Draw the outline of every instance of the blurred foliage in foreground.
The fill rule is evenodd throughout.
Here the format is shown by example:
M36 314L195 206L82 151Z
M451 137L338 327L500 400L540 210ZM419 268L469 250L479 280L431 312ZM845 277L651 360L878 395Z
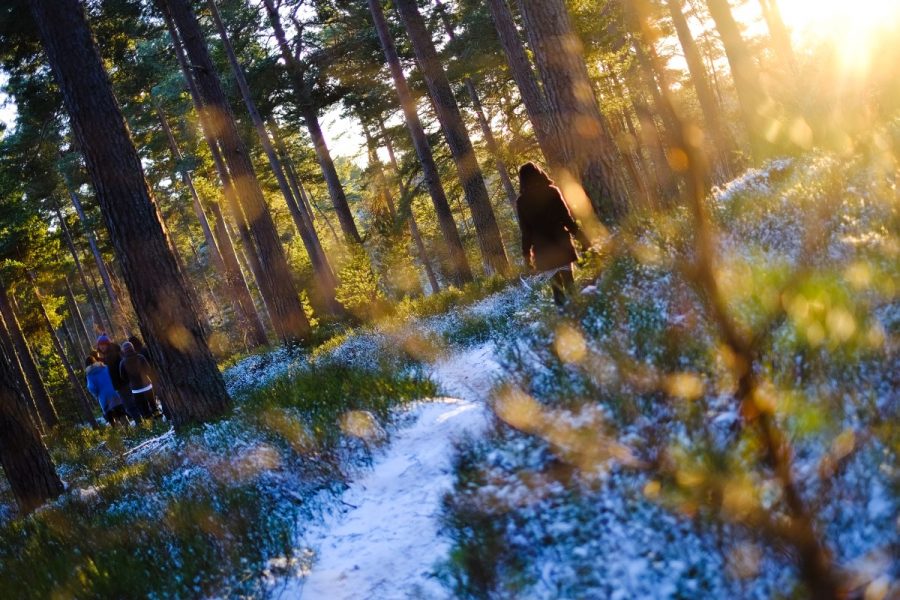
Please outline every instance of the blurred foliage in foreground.
M720 324L695 276L694 222L686 213L637 219L583 266L580 286L591 284L563 315L545 308L518 315L520 335L505 342L506 381L494 391L494 430L488 438L462 444L457 459L455 490L445 498L444 519L455 546L441 573L460 597L615 597L672 595L678 597L791 597L813 594L804 571L808 544L820 543L845 592L881 599L897 581L897 500L900 482L896 468L900 318L897 289L900 250L896 150L900 145L896 122L852 157L822 152L771 162L716 191L707 206L719 231L715 269L725 311L741 334L754 341L753 393L742 402L739 359L725 342ZM808 516L814 541L800 535L799 515Z

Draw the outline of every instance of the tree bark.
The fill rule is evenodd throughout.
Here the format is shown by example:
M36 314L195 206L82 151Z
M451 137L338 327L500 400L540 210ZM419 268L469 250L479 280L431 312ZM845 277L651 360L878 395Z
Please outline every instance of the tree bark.
M720 162L727 167L732 145L713 90L709 82L708 75L700 53L682 9L682 0L666 0L691 78L715 152L720 156Z
M70 284L68 278L65 278L66 295L69 311L76 329L76 337L82 341L80 345L87 349L91 349L93 345L93 339L88 330Z
M51 322L41 295L36 286L33 275L29 272L28 277L31 282L32 288L44 326L51 340L53 347L62 363L75 396L76 408L84 422L89 424L95 430L98 426L94 416L89 398L68 357L56 331Z
M367 145L369 163L375 172L377 184L383 195L393 221L396 222L398 217L391 190L384 173L382 164L377 155L376 145L368 126L360 117L361 124ZM406 220L411 238L430 284L433 293L439 290L439 285L429 260L426 249L420 235L411 206L410 205L409 216ZM408 193L401 180L401 193L405 197ZM392 148L390 153L393 158Z
M183 182L191 194L193 209L203 232L207 247L212 263L217 270L225 276L224 269L224 261L222 257L208 220L190 174L182 163L183 158L174 135L158 100L154 99L154 103L160 124L166 136L170 151L176 163L176 167L180 174Z
M433 203L449 260L450 277L457 285L473 280L472 274L439 174L426 134L417 113L415 101L408 86L396 48L388 27L381 4L381 0L367 0L369 7L394 83L395 88L415 150L422 168L423 177Z
M209 420L221 416L231 404L221 374L207 344L206 334L191 299L187 281L170 250L164 228L144 177L143 169L86 20L83 5L77 0L33 0L30 5L44 48L60 89L78 145L82 152L139 322L142 335L153 358L161 384L169 395L171 413L175 427Z
M126 327L127 320L125 317L112 281L111 275L102 256L95 236L91 229L79 198L75 191L69 188L69 196L81 222L100 276L110 304L111 315L109 316L111 320L107 319L107 323L110 327L109 333L114 333L113 329L118 328L122 334L127 334Z
M15 383L15 388L21 391L26 400L29 413L35 426L41 434L45 433L46 429L43 423L21 363L18 358L10 332L0 314L0 359L8 364Z
M777 0L759 0L764 19L765 20L778 57L788 65L791 70L796 70L796 60L791 41L790 32L784 22L778 5Z
M95 323L102 330L111 330L112 325L110 323L104 324L101 316L102 312L97 305L97 300L90 291L81 261L70 230L59 206L55 204L54 209L61 226L67 246L73 259L80 280L88 298L92 308Z
M309 337L310 325L301 305L297 291L273 221L266 205L248 152L238 132L234 117L211 60L203 33L188 0L163 0L181 35L182 42L192 63L195 80L205 107L216 121L218 138L223 155L257 249L265 282L262 291L265 296L268 291L267 305L274 327L282 341L288 344L302 342Z
M28 514L48 500L54 499L62 493L64 489L47 450L36 427L29 414L27 400L21 389L17 386L11 364L5 361L0 361L0 461L21 513Z
M498 225L490 201L490 197L472 144L464 124L459 108L435 47L415 0L393 0L407 32L429 92L443 134L454 160L467 204L470 209L485 268L488 273L505 274L510 270Z
M510 178L508 168L500 153L500 148L489 122L472 77L466 77L464 81L467 92L489 152L493 158L502 186L513 211L517 216L516 207L517 194ZM452 42L457 40L455 30L444 5L440 0L435 0L436 5L447 35Z
M21 328L18 318L12 304L9 290L5 286L0 289L0 313L9 332L17 356L20 362L40 417L45 427L50 428L55 427L58 423L58 417L28 343Z
M488 5L499 38L526 111L535 133L536 138L547 163L553 170L564 165L564 153L552 120L546 100L535 75L529 58L521 39L512 14L506 0L488 0Z
M337 282L331 267L314 231L299 213L299 208L291 190L284 171L263 120L256 106L242 68L232 46L214 0L206 0L210 10L240 92L280 190L290 211L312 265L320 293L330 313L336 315L342 313L342 309L335 296Z
M292 201L289 206L295 219L299 217L307 228L313 233L320 252L324 252L321 247L320 240L314 226L314 216L296 175L292 168L289 153L284 143L280 129L274 119L270 118L269 125L277 154L287 178L291 193L285 196L286 201L289 197Z
M278 12L272 0L262 0L267 12L283 59L294 90L297 104L308 130L336 213L342 230L347 241L353 243L362 244L362 239L358 231L343 188L338 175L319 122L316 105L304 77L303 68L290 49Z
M544 92L556 123L568 168L583 187L600 218L608 223L615 223L629 211L628 187L619 173L617 149L605 128L593 91L581 49L581 43L571 24L564 0L519 0L526 32L544 88Z
M265 303L266 294L262 292L265 283L255 247L228 171L220 152L214 134L214 127L206 110L187 60L178 32L167 10L163 10L163 16L175 49L175 53L197 114L205 141L210 151L217 174L222 185L223 195L232 219L237 225L239 236L248 253L254 255L251 271ZM238 318L242 326L245 342L251 349L268 344L266 330L252 297L232 240L218 203L212 202L215 236L226 270L226 279L234 301L239 308Z
M707 5L721 39L732 74L743 118L750 142L752 154L757 158L761 158L771 152L771 144L765 137L767 119L761 114L768 97L763 89L757 68L753 61L753 57L743 38L738 25L734 18L728 0L707 0Z

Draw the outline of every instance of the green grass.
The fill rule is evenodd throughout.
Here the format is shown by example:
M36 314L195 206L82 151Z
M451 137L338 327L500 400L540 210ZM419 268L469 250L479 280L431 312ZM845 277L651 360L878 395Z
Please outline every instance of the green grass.
M382 424L389 420L391 407L436 393L435 386L414 365L401 368L385 365L363 370L329 363L289 374L239 401L229 417L217 423L194 428L178 435L171 446L132 465L121 455L144 439L163 432L160 425L132 429L81 430L50 438L52 454L71 489L80 488L24 519L12 520L0 526L0 590L9 598L70 598L181 597L257 595L262 592L262 573L271 557L290 557L299 526L311 516L305 502L322 489L340 490L344 481L336 455L347 436L340 428L341 417L349 411L368 411ZM363 444L349 444L363 460Z

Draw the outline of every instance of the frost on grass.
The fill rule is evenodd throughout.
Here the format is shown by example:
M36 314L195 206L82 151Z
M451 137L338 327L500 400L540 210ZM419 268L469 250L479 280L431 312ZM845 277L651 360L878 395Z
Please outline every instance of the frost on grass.
M496 427L489 437L459 447L455 489L445 500L444 525L455 546L443 566L443 578L458 595L537 597L769 597L798 591L798 575L789 551L735 522L736 498L713 510L679 492L699 483L695 460L714 452L731 453L734 472L759 473L737 449L752 452L740 435L741 422L726 354L698 296L673 262L686 246L665 229L638 234L635 255L611 260L566 316L537 303L524 308L496 344L508 387L526 399L513 410L495 397ZM895 186L890 177L861 160L849 166L825 154L779 161L749 172L715 193L711 208L720 227L720 281L738 325L752 329L765 324L773 310L783 304L788 314L775 323L761 359L760 375L782 399L775 409L779 423L791 440L796 478L830 551L856 590L897 586L897 564L887 559L896 548L898 470L889 430L898 413L898 381L896 276ZM778 514L783 501L774 479L744 480L766 509ZM646 467L663 460L686 466L678 486L652 479ZM595 456L607 437L628 450L624 455ZM581 428L585 406L599 406L597 426Z

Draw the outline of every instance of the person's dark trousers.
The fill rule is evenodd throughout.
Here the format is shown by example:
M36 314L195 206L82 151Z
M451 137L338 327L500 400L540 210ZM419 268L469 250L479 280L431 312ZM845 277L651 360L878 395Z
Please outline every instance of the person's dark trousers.
M119 391L124 403L124 409L129 418L137 422L143 419L144 417L138 405L138 402L129 388L125 388Z
M551 287L553 294L555 304L559 307L563 307L574 289L574 276L571 268L568 269L561 269L554 274L551 280Z
M128 425L128 420L124 405L120 405L106 412L104 416L107 422L111 425Z
M138 393L133 393L132 395L137 408L140 413L142 418L152 418L157 411L153 392L152 388L148 390Z

